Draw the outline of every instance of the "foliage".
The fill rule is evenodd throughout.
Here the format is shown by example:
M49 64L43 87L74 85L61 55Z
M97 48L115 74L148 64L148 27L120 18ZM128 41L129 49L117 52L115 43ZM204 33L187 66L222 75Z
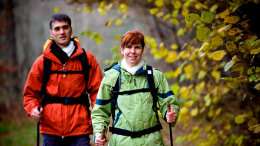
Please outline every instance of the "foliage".
M188 129L192 131L176 138L175 143L192 142L198 145L254 145L260 141L257 137L260 132L259 116L260 110L259 102L260 88L260 70L259 66L260 50L260 39L258 38L259 32L255 31L250 28L250 22L255 20L249 17L250 9L242 12L244 6L251 5L255 5L259 6L259 0L243 1L245 0L235 0L227 2L223 1L213 1L207 0L203 1L193 0L148 0L137 3L147 8L147 12L160 22L167 25L170 23L174 29L179 29L172 36L182 38L186 36L193 38L182 44L175 42L171 44L164 42L159 43L153 36L145 36L146 46L146 52L150 52L153 56L155 60L163 62L170 67L173 64L177 64L178 68L172 68L164 73L169 82L173 80L176 82L170 86L179 99L181 104L179 122L182 124L183 130ZM126 19L130 12L128 11L133 4L127 1L102 1L96 11L104 15L107 14L108 8L114 7L122 17L109 19L106 25L108 27L116 20L115 25L120 25L122 20ZM116 53L109 62L119 59L120 55L115 46L110 50ZM202 119L195 123L191 122ZM192 35L196 31L196 36Z

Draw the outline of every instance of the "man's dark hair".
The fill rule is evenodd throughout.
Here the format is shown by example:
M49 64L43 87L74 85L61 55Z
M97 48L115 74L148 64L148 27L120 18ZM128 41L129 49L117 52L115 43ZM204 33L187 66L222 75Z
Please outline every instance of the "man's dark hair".
M69 16L65 14L56 14L52 16L49 22L50 30L52 29L52 23L55 21L65 21L66 23L66 20L71 28L71 20Z

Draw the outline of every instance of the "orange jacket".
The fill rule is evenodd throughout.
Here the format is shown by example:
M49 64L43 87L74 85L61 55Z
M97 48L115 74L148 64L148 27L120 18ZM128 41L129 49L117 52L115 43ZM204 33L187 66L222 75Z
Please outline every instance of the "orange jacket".
M92 120L88 118L88 112L85 105L79 104L67 105L56 103L52 103L45 106L43 110L43 118L40 125L40 133L48 134L67 137L67 136L71 136L87 134L93 134ZM50 51L50 47L53 42L50 42L47 47L43 54L36 59L30 71L24 90L23 99L24 97L24 108L27 112L30 117L33 109L39 106L41 107L42 99L40 95L41 88L43 84L44 64L44 56L52 61L51 66L51 70L58 70L63 71L63 66L59 59ZM86 83L84 79L84 74L51 74L48 82L46 88L46 93L58 97L78 97L87 92L85 88ZM88 64L93 67L89 70L89 80L87 85L88 89L92 89L90 95L91 105L93 109L98 91L102 78L102 76L99 65L92 53L85 51L87 55L88 60ZM78 42L74 41L77 45L77 51L70 57L65 66L65 70L70 71L78 71L82 70L82 66L80 60L76 58L83 52L83 51Z

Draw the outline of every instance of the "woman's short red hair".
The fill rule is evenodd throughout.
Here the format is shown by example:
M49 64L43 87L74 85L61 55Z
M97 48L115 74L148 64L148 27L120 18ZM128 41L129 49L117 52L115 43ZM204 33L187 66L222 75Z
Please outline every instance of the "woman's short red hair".
M129 30L131 31L127 31L122 37L121 42L121 47L122 49L127 45L137 44L141 43L142 47L143 50L145 46L144 38L143 34L136 30Z

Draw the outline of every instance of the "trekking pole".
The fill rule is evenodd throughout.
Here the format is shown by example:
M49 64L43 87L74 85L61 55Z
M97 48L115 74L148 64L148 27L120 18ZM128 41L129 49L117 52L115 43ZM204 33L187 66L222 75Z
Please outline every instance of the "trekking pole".
M105 137L106 126L105 125L102 127L101 138L102 139L106 138Z
M40 122L37 122L37 146L39 146L39 126ZM39 107L37 109L40 113L40 107Z
M171 146L173 146L172 136L172 132L171 123L169 123L169 127L170 135ZM167 104L167 112L170 112L171 111L170 102L168 99Z

